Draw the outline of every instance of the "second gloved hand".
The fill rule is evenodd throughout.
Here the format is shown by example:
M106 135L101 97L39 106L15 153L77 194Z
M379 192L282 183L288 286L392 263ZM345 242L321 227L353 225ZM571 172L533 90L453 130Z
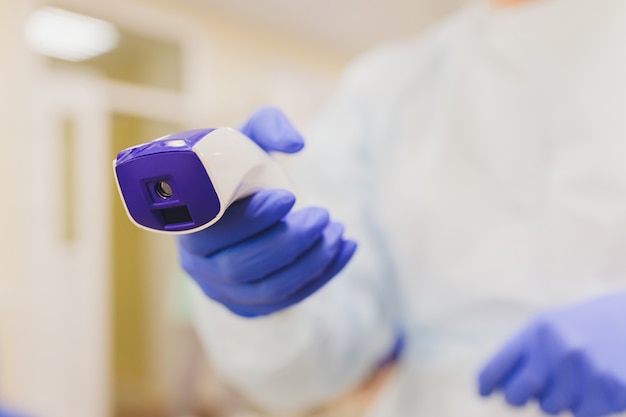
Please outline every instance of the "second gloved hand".
M481 395L488 395L497 390L502 390L507 401L514 406L520 406L535 398L544 412L555 415L562 411L570 411L577 417L599 417L626 410L626 293L620 293L570 307L550 311L542 314L513 339L486 365L479 377Z

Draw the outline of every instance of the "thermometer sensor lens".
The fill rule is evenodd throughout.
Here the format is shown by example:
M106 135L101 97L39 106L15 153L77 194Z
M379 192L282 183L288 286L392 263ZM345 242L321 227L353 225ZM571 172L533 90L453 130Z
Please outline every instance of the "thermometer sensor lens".
M155 187L155 191L157 195L163 199L168 199L172 197L173 193L173 191L171 187L167 182L163 181L160 181L156 183Z

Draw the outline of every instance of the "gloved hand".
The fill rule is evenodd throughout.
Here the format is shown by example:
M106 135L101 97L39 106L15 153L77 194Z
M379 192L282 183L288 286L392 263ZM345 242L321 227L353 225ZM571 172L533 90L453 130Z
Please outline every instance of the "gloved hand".
M520 406L535 398L544 412L553 415L569 410L577 417L593 417L602 416L626 410L626 293L619 293L569 307L552 310L540 315L490 360L479 375L480 394L486 396L498 389L502 390L508 403L514 406Z
M247 317L266 315L288 307L303 300L323 286L345 266L355 252L356 243L343 238L343 225L330 221L328 212L324 208L310 207L297 211L292 210L296 198L286 190L264 190L232 204L221 219L215 225L197 233L179 236L178 241L181 265L198 284L207 296L219 302L236 314ZM255 113L240 130L266 150L290 153L299 151L303 146L303 139L278 109L265 107Z

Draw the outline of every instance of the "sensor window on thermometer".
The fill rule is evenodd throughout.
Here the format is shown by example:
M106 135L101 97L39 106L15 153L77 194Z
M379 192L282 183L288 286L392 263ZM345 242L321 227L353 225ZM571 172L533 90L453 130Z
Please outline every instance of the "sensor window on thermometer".
M231 128L217 128L186 131L174 134L121 151L113 162L114 172L119 192L129 217L137 226L152 231L176 234L196 232L212 225L218 221L232 202L265 188L290 188L288 181L276 161L245 135Z

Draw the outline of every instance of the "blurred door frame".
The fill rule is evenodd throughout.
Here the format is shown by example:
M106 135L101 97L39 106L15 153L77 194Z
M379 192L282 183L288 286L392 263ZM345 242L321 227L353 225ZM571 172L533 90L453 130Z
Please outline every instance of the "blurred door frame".
M21 327L18 339L2 343L11 343L20 349L3 349L12 353L12 357L1 359L12 362L11 371L21 373L14 382L8 381L9 400L35 416L58 417L103 417L111 415L111 355L110 278L111 209L109 187L112 177L110 161L102 156L109 155L110 114L120 113L166 121L187 127L204 125L215 107L211 99L209 40L207 30L162 7L132 0L69 0L57 1L54 5L105 19L148 36L176 42L181 48L182 85L180 91L166 91L158 88L109 80L97 75L49 69L45 58L30 52L22 42L18 45L15 63L16 85L14 89L16 116L11 130L20 136L7 144L19 182L15 195L17 234L5 238L14 240L17 244L20 304L13 310ZM25 19L29 11L47 2L26 0L14 12L18 19Z

